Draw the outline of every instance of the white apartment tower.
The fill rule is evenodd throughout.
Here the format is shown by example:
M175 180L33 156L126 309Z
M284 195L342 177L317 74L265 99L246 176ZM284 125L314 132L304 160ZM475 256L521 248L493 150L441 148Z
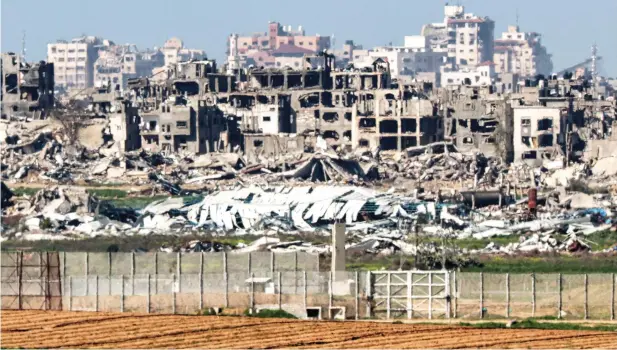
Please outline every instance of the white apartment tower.
M444 8L444 21L441 23L435 23L424 25L422 29L421 35L427 38L428 44L433 52L447 52L449 62L454 68L465 67L474 67L479 64L493 60L494 25L494 21L487 17L480 17L470 13L466 13L463 6L446 5Z
M509 26L508 31L502 34L501 39L495 40L495 50L493 59L497 73L511 73L518 74L523 77L532 77L541 74L547 75L552 72L553 66L551 56L546 49L541 43L541 34L533 32L521 32L518 26Z
M93 86L94 78L94 63L98 57L98 48L101 46L110 46L109 42L93 36L83 36L85 37L75 38L69 42L65 41L59 41L55 43L48 44L47 51L47 61L54 64L55 86L67 89L81 89Z

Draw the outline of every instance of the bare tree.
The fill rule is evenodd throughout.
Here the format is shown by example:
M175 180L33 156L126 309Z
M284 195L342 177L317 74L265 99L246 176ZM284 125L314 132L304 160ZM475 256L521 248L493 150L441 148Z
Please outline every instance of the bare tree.
M55 109L52 114L54 118L60 122L63 128L64 134L68 141L69 145L74 145L78 143L80 130L86 126L87 115L78 107L73 104L71 104L65 107Z

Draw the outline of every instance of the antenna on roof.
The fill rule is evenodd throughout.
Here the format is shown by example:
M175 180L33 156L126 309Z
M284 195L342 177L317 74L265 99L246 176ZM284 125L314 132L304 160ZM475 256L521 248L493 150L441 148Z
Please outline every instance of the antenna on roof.
M516 24L517 32L520 31L519 28L519 11L517 6L516 11Z
M26 32L24 29L22 32L22 50L21 55L23 60L25 61L26 59Z

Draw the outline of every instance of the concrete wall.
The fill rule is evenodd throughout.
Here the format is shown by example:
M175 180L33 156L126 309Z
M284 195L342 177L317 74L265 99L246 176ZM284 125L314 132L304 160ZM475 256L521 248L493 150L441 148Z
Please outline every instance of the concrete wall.
M559 108L552 108L537 106L518 106L514 108L513 135L514 162L521 161L529 164L538 165L542 164L543 159L547 159L555 150L559 150L561 145L565 140L562 132L565 120L561 116L561 112Z

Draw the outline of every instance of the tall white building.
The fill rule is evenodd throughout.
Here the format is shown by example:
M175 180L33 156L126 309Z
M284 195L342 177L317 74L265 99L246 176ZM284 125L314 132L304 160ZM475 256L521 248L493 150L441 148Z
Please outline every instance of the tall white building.
M48 44L47 51L47 61L54 64L54 68L55 86L66 89L78 88L81 89L93 86L94 78L94 63L98 57L98 48L113 45L113 43L107 40L92 36L85 36L73 39L70 42L66 41L59 41L55 43Z
M518 74L523 77L532 77L538 74L542 74L547 75L552 73L553 67L551 56L541 42L541 34L533 32L521 32L517 26L509 26L508 31L502 34L501 39L495 40L495 50L493 59L497 73L513 73Z
M465 13L464 6L458 6L446 5L444 8L444 19L442 23L433 23L423 26L421 35L427 38L427 43L433 52L447 52L449 62L454 68L459 67L473 67L479 64L493 59L494 25L494 21L487 17L480 17L470 13Z

